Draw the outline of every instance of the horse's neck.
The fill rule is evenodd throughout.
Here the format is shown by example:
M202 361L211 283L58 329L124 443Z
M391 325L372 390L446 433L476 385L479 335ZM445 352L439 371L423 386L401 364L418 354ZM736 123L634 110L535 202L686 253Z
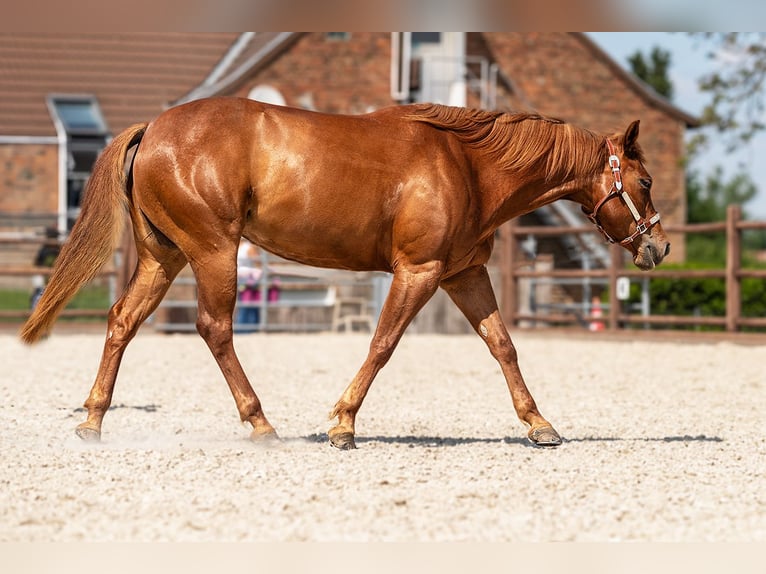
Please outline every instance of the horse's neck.
M514 177L506 175L497 179L484 190L488 208L487 217L489 225L496 227L512 219L530 212L561 199L566 198L579 202L580 191L585 184L585 178L577 178L560 181L546 181L544 174L527 175L529 176Z

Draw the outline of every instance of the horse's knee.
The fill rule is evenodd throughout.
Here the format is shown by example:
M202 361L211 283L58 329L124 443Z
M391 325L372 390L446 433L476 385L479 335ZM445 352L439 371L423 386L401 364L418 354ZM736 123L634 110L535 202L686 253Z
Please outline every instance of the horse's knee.
M200 335L208 344L213 349L219 348L232 342L233 335L231 321L221 321L206 313L199 313L196 325L197 330Z

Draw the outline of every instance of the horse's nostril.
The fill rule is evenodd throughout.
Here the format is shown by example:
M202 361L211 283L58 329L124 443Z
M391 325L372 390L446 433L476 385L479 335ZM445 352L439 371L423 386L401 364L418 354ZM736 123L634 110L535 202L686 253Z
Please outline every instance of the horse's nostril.
M670 251L671 248L670 243L667 243L665 248L664 257L666 257L669 255Z

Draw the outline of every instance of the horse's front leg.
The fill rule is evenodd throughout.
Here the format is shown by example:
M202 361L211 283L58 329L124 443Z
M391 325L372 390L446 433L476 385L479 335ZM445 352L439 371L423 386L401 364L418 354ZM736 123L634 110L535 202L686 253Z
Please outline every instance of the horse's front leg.
M445 281L441 285L464 314L478 334L482 337L492 354L500 364L513 400L514 407L520 420L529 427L528 438L538 446L556 446L561 444L561 438L550 423L541 415L533 398L527 388L519 368L516 350L500 315L495 297L487 271L483 265L469 269Z
M439 261L426 264L413 267L401 265L395 271L391 287L383 307L365 362L336 404L330 415L330 419L338 417L338 424L331 428L328 434L332 445L343 450L356 449L354 440L355 432L355 417L376 375L389 359L406 328L417 313L430 298L438 287L443 266Z

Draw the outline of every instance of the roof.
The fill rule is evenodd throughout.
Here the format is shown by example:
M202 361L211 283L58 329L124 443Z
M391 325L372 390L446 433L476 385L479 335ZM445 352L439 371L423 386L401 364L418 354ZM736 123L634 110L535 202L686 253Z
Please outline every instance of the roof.
M302 33L284 32L245 32L234 42L229 50L202 83L196 86L173 103L179 104L196 99L220 94L228 90L246 77L269 63L274 58L299 38Z
M91 94L96 96L111 132L116 134L135 122L152 120L174 101L202 83L220 61L240 35L236 33L160 33L89 34L0 34L0 136L56 136L55 127L46 104L48 94Z
M226 93L235 84L265 66L297 40L303 34L286 32L278 33L251 33L242 33L237 43L222 61L213 75L174 103L182 103L193 99ZM601 61L634 92L650 106L659 109L682 122L688 127L697 127L701 124L698 118L686 112L658 93L636 76L624 68L585 34L580 32L573 32L569 35L574 37L586 47L594 57ZM508 71L503 74L508 78Z
M111 133L118 133L133 123L151 120L168 107L194 99L225 93L256 71L270 63L300 38L301 33L280 32L242 33L157 33L90 34L0 34L0 136L56 136L55 128L46 104L46 97L51 94L96 95ZM699 126L699 120L675 106L623 68L584 34L572 33L596 57L602 61L649 105L662 110L691 127Z
M571 32L577 39L599 59L609 67L615 75L621 78L628 86L651 106L662 110L681 121L689 128L699 127L701 123L699 119L676 106L669 100L655 91L652 87L624 68L585 34L581 32Z

